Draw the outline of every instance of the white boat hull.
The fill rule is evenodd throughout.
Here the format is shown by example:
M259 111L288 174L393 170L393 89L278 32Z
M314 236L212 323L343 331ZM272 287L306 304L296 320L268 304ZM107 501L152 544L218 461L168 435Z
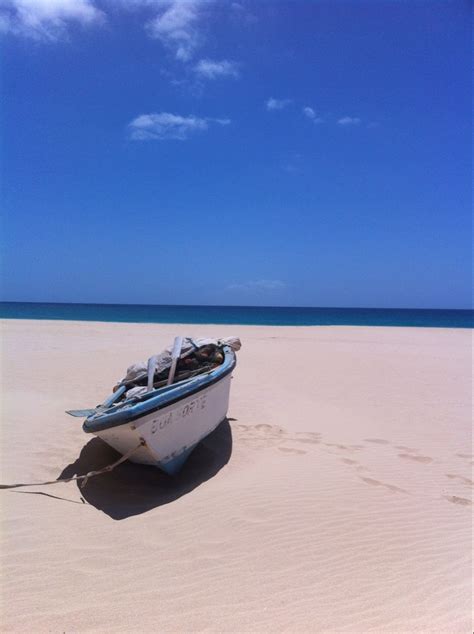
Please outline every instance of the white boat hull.
M231 374L228 374L216 382L176 402L123 424L92 432L123 455L144 441L143 447L134 452L130 458L132 462L156 466L170 474L176 473L180 468L196 445L213 431L223 420L227 413L229 401Z

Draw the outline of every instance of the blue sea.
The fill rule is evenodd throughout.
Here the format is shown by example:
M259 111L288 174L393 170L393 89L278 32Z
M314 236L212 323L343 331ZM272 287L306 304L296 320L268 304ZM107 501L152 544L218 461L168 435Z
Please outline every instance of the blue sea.
M462 328L474 328L474 311L469 310L340 308L213 306L95 304L79 304L0 302L0 318L116 322L159 323L225 324L302 326L315 325L386 326Z

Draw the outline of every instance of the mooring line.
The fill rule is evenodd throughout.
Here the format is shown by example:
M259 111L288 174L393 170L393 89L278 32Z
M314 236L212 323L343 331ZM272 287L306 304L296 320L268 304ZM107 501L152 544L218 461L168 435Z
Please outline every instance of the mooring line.
M135 452L146 444L144 440L141 440L140 444L135 447L124 454L115 462L99 470L93 470L84 475L75 476L70 478L66 478L50 481L30 483L20 483L5 485L0 483L0 489L11 489L23 487L37 486L41 486L74 481L83 480L81 484L81 488L85 487L89 478L106 473L111 471L120 464L125 461Z

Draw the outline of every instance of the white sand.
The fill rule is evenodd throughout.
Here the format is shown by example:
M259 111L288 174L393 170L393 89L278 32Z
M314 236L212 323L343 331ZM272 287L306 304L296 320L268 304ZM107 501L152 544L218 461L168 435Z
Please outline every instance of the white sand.
M0 492L2 507L2 632L10 632L446 632L471 632L471 605L471 331L465 330L326 327L241 327L2 321L3 362L2 453L1 483L53 479L80 457L81 468L101 467L117 455L81 431L81 420L65 416L64 409L93 406L102 400L130 362L144 359L170 342L175 334L238 334L244 341L231 390L230 421L193 454L186 469L175 482L151 469L129 464L89 482L83 496L75 483Z

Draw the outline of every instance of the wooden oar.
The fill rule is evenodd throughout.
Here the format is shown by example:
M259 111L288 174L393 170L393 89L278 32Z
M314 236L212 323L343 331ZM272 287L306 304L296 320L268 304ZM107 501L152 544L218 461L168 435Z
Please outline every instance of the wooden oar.
M72 416L77 417L86 418L100 411L107 409L123 395L127 389L126 385L122 385L109 397L100 405L95 408L87 409L69 410L65 412Z

